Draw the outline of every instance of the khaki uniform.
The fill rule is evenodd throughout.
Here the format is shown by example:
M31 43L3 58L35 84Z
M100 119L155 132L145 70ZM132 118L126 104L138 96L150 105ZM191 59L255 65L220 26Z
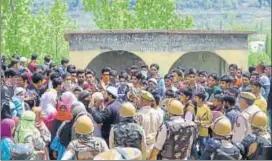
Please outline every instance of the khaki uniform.
M135 119L143 128L145 132L146 137L147 151L147 156L145 157L149 158L150 153L153 148L155 141L157 133L161 125L162 121L162 119L159 113L154 109L149 106L144 106L146 107L142 107L137 113L135 117Z
M250 106L242 112L237 117L236 123L234 125L233 132L233 136L232 141L236 142L240 142L245 138L243 137L247 136L247 135L252 133L251 129L250 120L253 114L261 110L258 106L254 105Z

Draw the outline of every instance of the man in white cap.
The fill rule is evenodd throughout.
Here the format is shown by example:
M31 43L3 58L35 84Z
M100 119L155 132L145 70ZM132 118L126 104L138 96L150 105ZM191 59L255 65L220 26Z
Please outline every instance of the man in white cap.
M27 59L25 57L21 57L19 60L19 64L20 62L19 67L19 72L23 73L24 69L25 70L29 71L26 66Z
M97 112L92 108L88 108L88 112L93 116L94 120L97 124L103 124L101 130L102 136L109 145L109 137L111 126L118 123L120 118L119 113L121 104L118 100L117 98L118 96L117 88L112 86L108 86L104 94L104 100L106 103L106 107L103 111L99 112Z
M249 92L241 92L240 95L240 107L242 111L237 117L236 123L234 125L233 132L233 136L232 141L237 142L241 142L244 138L246 136L249 134L251 134L251 127L249 123L250 122L250 118L257 112L262 110L257 106L253 104L256 98L254 94Z

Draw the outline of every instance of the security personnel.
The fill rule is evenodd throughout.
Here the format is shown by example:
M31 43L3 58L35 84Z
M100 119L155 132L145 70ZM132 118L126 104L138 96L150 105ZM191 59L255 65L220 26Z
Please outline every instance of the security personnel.
M154 99L153 95L149 92L142 90L140 94L141 95L140 100L140 105L141 109L136 113L135 118L135 119L139 125L143 127L144 131L145 131L147 148L146 153L146 157L149 158L149 155L151 151L153 148L156 138L157 132L159 129L163 121L158 111L151 107L154 101Z
M140 150L141 150L144 160L146 156L146 142L145 133L142 127L134 120L134 116L136 115L136 109L133 104L129 102L124 102L126 103L121 104L120 113L121 118L119 123L113 126L110 132L109 145L110 148L119 147L129 147L136 148Z
M254 104L254 100L256 99L255 95L249 92L241 92L239 102L240 100L240 107L242 111L237 117L236 123L234 124L233 133L233 139L231 139L235 142L241 142L246 135L251 134L251 127L249 123L250 120L249 119L257 112L262 110Z
M242 157L243 151L243 147L241 144L237 143L232 143L231 140L232 129L230 120L226 117L222 116L215 119L212 124L211 127L213 137L207 141L206 147L203 154L200 159L201 160L240 160Z
M244 139L243 138L242 144L245 148L245 152L244 159L253 160L271 160L272 158L271 151L272 153L271 141L271 137L269 133L267 131L267 116L263 111L259 111L254 114L250 122L252 130L252 134L247 135Z
M156 142L150 156L150 160L156 160L159 152L163 160L167 159L168 160L183 160L188 159L186 158L190 156L191 148L194 140L195 141L196 140L198 132L197 131L197 126L194 122L190 121L187 121L183 118L182 118L184 106L183 105L180 101L173 99L169 104L167 110L169 116L168 120L165 121L160 130L157 137Z
M101 153L94 157L94 160L142 160L142 158L141 151L139 149L135 148L129 148L118 147L114 148L109 150L109 151Z
M94 127L91 118L86 115L84 115L79 117L76 121L75 126L75 131L77 135L78 139L71 141L68 146L61 160L71 160L75 157L75 160L93 160L94 156L98 154L109 150L107 145L105 141L101 138L94 137L93 135Z

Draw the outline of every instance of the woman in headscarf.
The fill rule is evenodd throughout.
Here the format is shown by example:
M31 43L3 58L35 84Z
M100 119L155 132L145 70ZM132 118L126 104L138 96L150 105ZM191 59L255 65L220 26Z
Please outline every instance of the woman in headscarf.
M90 114L88 114L84 105L80 102L76 102L72 104L72 120L70 122L66 123L62 129L59 133L59 135L60 143L63 144L67 149L67 147L71 141L71 140L75 139L75 134L74 129L73 127L75 122L78 117L83 115L87 115L92 118Z
M26 110L24 101L25 97L26 91L25 89L21 87L17 87L14 92L14 94L12 98L12 102L13 102L15 106L14 113L15 111L15 116L20 117L21 117L22 113L27 110L30 110L29 106Z
M64 92L61 97L61 101L65 104L71 106L72 104L73 103L77 101L77 98L72 92L68 91L66 92Z
M45 123L49 130L51 130L52 124L52 123L57 112L56 108L57 100L57 92L55 91L50 90L48 91L42 95L41 100L41 106L44 112L45 112L45 116L44 123Z
M57 93L52 91L48 91L44 93L41 98L41 106L44 111L46 115L46 117L50 116L52 113L56 113L57 112L56 109L57 97Z
M74 86L72 90L74 95L76 96L77 99L78 97L80 92L84 91L83 90L82 88L78 86Z
M13 134L15 127L15 121L11 119L7 118L1 121L1 160L9 160L11 159L11 155L10 151L12 147L14 144Z
M87 109L90 103L91 95L91 93L89 91L85 90L83 91L79 94L78 101L82 102L85 106Z
M41 149L44 151L44 155L39 157L40 160L50 160L47 145L48 147L48 145L51 141L51 134L47 127L46 126L44 122L45 114L42 109L41 107L35 107L32 109L33 111L36 115L36 120L35 118L36 123L36 127L39 131L44 142L46 144L44 149Z
M53 122L51 132L51 138L52 142L50 147L53 151L53 155L52 158L60 160L65 150L65 146L60 142L60 138L59 134L62 129L66 123L70 121L72 118L71 108L69 105L62 102L59 102L57 108L57 113Z
M9 92L6 86L1 86L1 120L7 118L12 118L12 112L10 108L10 99Z
M36 116L34 112L30 111L26 111L22 113L21 119L15 132L15 143L23 143L28 145L35 150L35 153L43 155L45 153L43 153L46 146L46 143L41 135L40 131L36 128ZM39 156L37 156L37 159L39 159Z

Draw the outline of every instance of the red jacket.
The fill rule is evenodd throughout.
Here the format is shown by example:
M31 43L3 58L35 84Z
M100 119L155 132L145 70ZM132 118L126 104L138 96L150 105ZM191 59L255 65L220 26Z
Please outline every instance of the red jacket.
M36 62L32 60L29 62L28 69L33 73L34 72L34 68L36 64Z

